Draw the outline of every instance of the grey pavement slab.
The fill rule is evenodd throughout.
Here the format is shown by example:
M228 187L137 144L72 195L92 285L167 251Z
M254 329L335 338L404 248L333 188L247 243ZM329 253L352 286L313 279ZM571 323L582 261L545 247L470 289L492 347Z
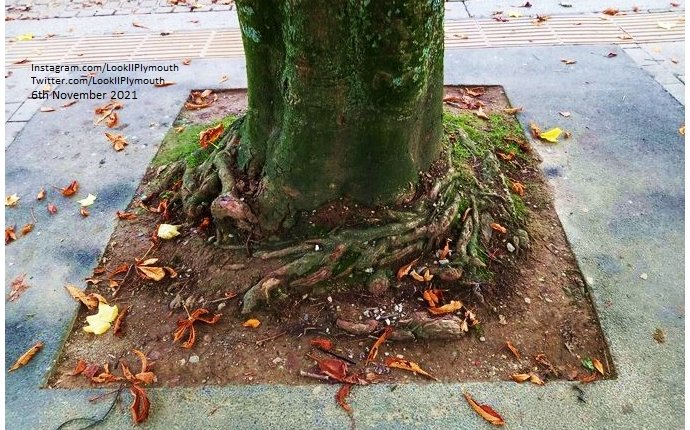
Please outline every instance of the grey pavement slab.
M604 2L597 0L529 0L531 8L518 7L525 4L528 0L465 0L464 3L471 17L489 17L496 11L503 11L506 16L511 11L517 12L524 16L570 14L600 12L608 8L613 8L623 11L631 11L635 7L642 11L684 10L685 0L678 0L679 6L675 7L671 6L669 1L665 0L608 0ZM571 5L568 7L561 6L562 4Z
M518 118L525 127L530 120L544 127L560 126L574 135L556 145L535 144L549 183L554 189L556 209L590 289L618 374L617 379L582 386L591 401L582 404L569 382L550 382L543 388L509 382L491 383L409 384L356 387L350 399L358 429L488 428L461 398L463 389L497 409L512 429L681 429L684 424L684 287L684 143L677 129L683 121L684 108L627 56L605 57L615 46L448 50L445 63L447 84L503 85L512 104L525 108ZM78 283L91 273L116 224L113 213L129 204L139 180L190 89L215 87L219 74L229 75L228 87L246 86L243 60L198 61L167 78L179 84L161 89L141 88L141 101L126 104L120 116L127 126L122 130L132 143L122 154L110 151L100 129L91 124L94 103L79 103L59 116L34 116L6 153L6 194L17 193L23 198L18 208L6 210L7 224L27 222L32 199L40 186L67 184L75 178L82 184L79 197L89 192L99 195L89 218L81 219L75 201L50 194L47 200L58 203L62 211L50 219L41 204L35 204L39 221L33 233L6 247L6 281L27 272L31 286L18 302L6 304L6 367L37 339L47 344L28 366L6 376L6 422L14 429L53 429L64 420L84 415L99 415L108 405L88 405L87 398L105 390L39 390L76 315L76 304L62 291L65 283ZM142 428L171 429L343 429L351 423L334 401L335 385L286 386L255 385L151 390L152 416ZM101 428L116 429L131 427L129 411L116 411ZM652 336L657 327L665 330L667 342L657 345ZM577 59L575 66L564 66L560 58ZM563 109L573 112L569 119L557 115Z
M5 148L12 144L12 143L23 128L26 123L22 122L9 122L5 124Z

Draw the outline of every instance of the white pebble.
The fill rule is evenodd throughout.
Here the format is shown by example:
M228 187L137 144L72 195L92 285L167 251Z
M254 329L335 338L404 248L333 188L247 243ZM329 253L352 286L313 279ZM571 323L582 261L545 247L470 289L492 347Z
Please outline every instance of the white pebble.
M508 242L506 246L507 250L512 253L513 252L514 252L516 248L509 242Z
M530 304L531 303L531 299L529 297L525 297L524 300L527 304Z
M199 362L200 359L198 355L191 355L189 358L189 363L190 363L194 364Z
M641 279L646 280L648 277L647 273L642 273L640 276Z

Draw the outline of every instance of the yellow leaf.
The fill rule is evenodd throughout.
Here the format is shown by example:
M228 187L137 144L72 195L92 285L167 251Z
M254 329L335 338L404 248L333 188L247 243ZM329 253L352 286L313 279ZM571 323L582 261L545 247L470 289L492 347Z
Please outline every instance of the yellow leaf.
M25 41L32 40L34 37L33 33L26 33L16 36L16 40L19 41Z
M435 315L440 315L454 312L461 309L463 305L462 302L453 300L447 304L437 308L432 308L434 307L428 309L431 314Z
M562 132L562 130L561 129L556 127L540 133L539 136L542 139L553 143L557 143L558 142L558 138Z
M409 371L426 377L434 380L438 382L438 379L427 372L420 367L417 363L409 361L395 357L390 357L385 360L385 365L390 368L396 368Z
M5 206L9 207L13 207L16 206L16 205L20 199L16 193L15 194L8 196L6 196L5 205Z
M605 376L604 368L602 363L597 359L592 359L592 363L595 369L603 376Z
M685 134L685 127L684 125L682 126L678 129L679 134L682 136L686 135Z
M86 207L89 206L93 204L96 198L96 196L91 194L87 194L89 195L85 198L77 201L82 207Z
M110 328L111 324L117 317L118 313L118 309L117 305L110 306L99 302L97 314L88 316L86 318L88 325L83 328L84 331L99 335L105 333Z
M261 323L262 322L257 319L250 319L241 324L244 326L242 327L256 328L261 324Z
M164 239L171 239L179 235L181 233L178 231L179 225L161 224L158 229L157 234L158 237Z
M510 376L513 380L519 383L523 382L529 379L530 379L530 374L514 374Z

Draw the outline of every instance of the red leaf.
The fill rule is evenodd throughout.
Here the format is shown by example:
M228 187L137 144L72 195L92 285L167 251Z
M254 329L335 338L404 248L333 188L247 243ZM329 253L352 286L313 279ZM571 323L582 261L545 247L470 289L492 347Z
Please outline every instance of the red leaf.
M343 361L336 359L328 359L330 358L320 359L309 354L306 355L316 361L318 365L321 372L334 379L338 381L343 382L347 377L348 368L348 364Z
M325 351L329 351L334 348L333 347L333 343L329 340L324 338L315 338L311 340L310 344L319 348Z
M137 384L133 384L130 388L130 392L133 394L134 400L130 408L134 422L137 424L144 422L148 418L150 406L150 403L147 397L145 390Z
M352 385L350 384L343 384L341 388L338 391L335 398L337 402L348 414L352 414L352 410L351 406L347 403L346 399L350 392Z

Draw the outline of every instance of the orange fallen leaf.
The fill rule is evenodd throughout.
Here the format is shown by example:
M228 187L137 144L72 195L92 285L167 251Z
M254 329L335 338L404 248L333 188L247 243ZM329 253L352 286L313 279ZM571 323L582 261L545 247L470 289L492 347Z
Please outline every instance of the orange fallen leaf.
M607 15L614 16L618 14L619 14L619 10L614 8L608 8L604 10L603 9L602 13Z
M130 307L126 306L119 312L119 313L113 327L113 334L116 335L120 335L122 331L122 325L124 322L125 317Z
M510 341L506 341L506 346L511 352L518 360L521 358L521 355L519 351L514 347Z
M128 144L128 143L123 135L117 134L107 133L106 131L105 135L108 140L112 143L113 147L116 151L122 151Z
M90 213L87 208L82 206L81 208L80 206L80 213L82 216L83 217L87 217L91 214Z
M525 195L525 188L523 184L519 182L511 182L511 187L513 191L521 197Z
M74 180L66 187L60 189L62 195L68 197L73 195L77 192L79 188L79 183L75 180Z
M199 137L199 144L201 148L206 148L218 140L222 134L224 130L224 124L220 122L217 126L209 128L200 132Z
M597 371L603 376L605 376L604 368L602 363L597 359L592 359L592 364Z
M145 391L142 387L137 384L133 384L130 388L130 391L134 398L133 402L130 407L130 408L134 422L137 424L144 422L148 418L150 407L150 402L147 396Z
M136 214L128 212L122 211L116 211L116 215L118 219L125 220L132 220L137 218Z
M162 81L164 82L156 83L152 86L160 88L175 85L176 83L177 82L169 81Z
M521 383L530 379L530 374L515 374L511 375L511 377L513 380L519 383Z
M385 360L385 365L390 368L396 368L409 371L429 378L433 380L438 381L439 380L425 371L416 363L395 357L390 357Z
M436 289L428 289L423 292L423 296L424 300L426 300L429 306L429 307L433 308L437 307L437 306L440 301L440 297L438 297L442 294L442 290Z
M482 87L475 87L473 88L466 88L465 90L466 94L472 97L479 97L485 93L485 89Z
M506 234L508 230L504 227L501 225L497 223L493 223L490 226L493 230L497 231L503 234Z
M428 308L429 312L434 315L441 315L454 312L461 309L463 306L462 302L453 300L451 302L440 307L432 307Z
M108 363L104 363L104 371L97 375L92 377L91 380L96 383L108 383L121 381L125 378L118 376L114 375L110 372ZM95 370L97 371L100 369L98 368Z
M444 260L450 253L450 249L449 245L451 241L451 239L446 239L446 242L444 248L440 251L439 256L438 255L439 260Z
M592 373L585 375L586 374L580 375L579 374L577 378L580 382L585 383L590 383L595 381L599 378L596 372L592 372Z
M139 265L135 265L136 270L143 278L155 281L159 281L163 279L166 273L163 267L155 266Z
M419 274L414 270L412 270L409 274L411 277L417 281L421 282L425 282L425 277Z
M38 341L23 354L21 355L8 371L9 372L13 371L27 364L41 349L44 345L42 341Z
M477 413L484 419L490 423L497 426L501 426L505 424L504 419L492 408L488 405L478 403L473 399L471 395L465 392L463 393L466 400L473 410Z
M30 287L25 281L26 274L21 274L15 278L11 281L10 290L8 297L8 301L14 301L18 299L21 295L26 290Z
M252 328L257 328L261 323L261 321L257 319L247 319L242 325L243 327Z
M44 188L42 186L38 193L36 199L39 200L39 201L44 199L46 195L46 192Z
M329 351L333 349L334 345L333 344L330 340L323 338L315 338L310 341L310 345L314 346L325 351Z
M352 384L343 384L336 394L336 401L348 414L352 414L352 410L351 406L347 403L346 399L349 394L351 390Z
M80 358L75 366L75 369L68 375L73 376L75 376L80 374L86 369L87 365L87 364L84 360Z
M185 65L189 65L191 63L191 59L186 58L182 60L182 64Z
M5 227L5 241L6 245L13 241L17 239L15 230L15 226Z
M409 274L412 267L420 258L421 257L418 257L406 265L400 268L397 273L397 278L399 281L405 276Z
M62 105L61 106L61 107L66 108L71 106L77 103L79 101L77 100L72 100L67 102Z
M378 352L379 347L389 338L393 331L393 327L387 326L381 335L375 342L370 350L366 360L366 365L376 359Z
M97 308L99 303L107 303L107 301L101 296L97 294L93 293L86 295L82 290L77 287L69 284L65 286L65 287L71 296L75 299L83 303L87 308L92 310Z
M530 382L534 384L542 386L544 385L544 381L536 374L532 372L530 374Z
M307 354L307 358L308 357L316 361L318 365L321 372L337 381L342 382L346 382L348 369L348 364L341 360L337 359L319 358L310 354Z
M118 124L119 126L119 117L117 113L116 112L112 112L107 116L106 121L106 126L109 128L115 128Z
M187 319L179 319L177 325L178 327L174 334L173 342L176 342L182 338L188 330L189 334L187 340L182 345L183 348L189 349L193 347L195 340L195 333L194 322L200 321L209 324L215 324L220 318L222 314L216 314L209 319L201 316L209 313L208 309L200 308L192 312Z
M34 227L34 224L30 223L29 223L22 227L21 232L22 235L25 235L32 231Z
M57 205L56 207L53 203L49 203L47 207L47 211L52 215L54 215L58 212Z
M55 110L55 108L47 106L44 106L40 108L41 113L42 112L54 112Z
M507 108L503 109L503 112L510 115L514 115L515 114L523 111L523 108L521 107L517 107L513 108Z

